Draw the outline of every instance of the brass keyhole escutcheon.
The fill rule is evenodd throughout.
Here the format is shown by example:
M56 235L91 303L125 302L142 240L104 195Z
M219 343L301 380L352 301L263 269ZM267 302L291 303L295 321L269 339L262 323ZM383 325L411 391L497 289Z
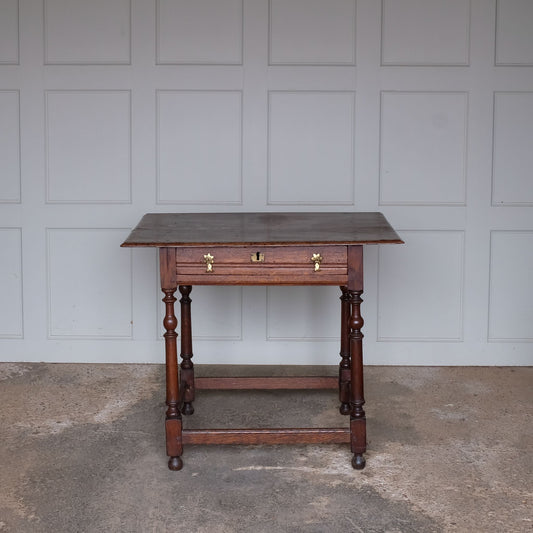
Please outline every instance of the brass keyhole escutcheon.
M251 255L251 262L264 262L265 258L264 253L257 252L252 254Z
M315 263L314 264L314 270L315 272L320 270L320 265L323 259L321 255L318 253L314 253L311 258L311 262Z
M208 253L203 256L204 257L204 261L206 264L206 272L211 273L209 272L213 272L214 255L213 257L210 253Z

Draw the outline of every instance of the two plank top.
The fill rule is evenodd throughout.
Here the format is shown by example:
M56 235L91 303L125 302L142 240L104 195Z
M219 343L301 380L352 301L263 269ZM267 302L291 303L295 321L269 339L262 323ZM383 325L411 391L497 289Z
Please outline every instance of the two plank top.
M290 212L269 212L267 213L151 213L144 216L121 246L128 247L166 247L212 245L266 245L271 244L290 245L367 244L404 243L382 214L377 212L314 212L310 213Z

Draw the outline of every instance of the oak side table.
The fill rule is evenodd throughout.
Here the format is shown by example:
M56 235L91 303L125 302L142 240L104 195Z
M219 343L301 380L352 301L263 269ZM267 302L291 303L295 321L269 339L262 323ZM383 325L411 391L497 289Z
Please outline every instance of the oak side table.
M399 244L403 242L381 213L362 212L328 213L284 213L167 213L146 214L124 242L122 247L155 247L159 249L161 287L164 294L165 312L164 316L166 364L166 446L170 470L181 470L183 444L272 444L295 443L351 443L352 466L359 470L365 467L366 433L363 382L361 295L363 291L363 244ZM339 378L328 377L194 378L191 324L191 291L193 285L338 285L341 290L341 321ZM225 389L305 389L338 387L341 413L350 416L349 428L182 429L182 415L192 415L195 390L212 388ZM176 289L180 292L181 327L180 366L177 359L177 320L174 309Z

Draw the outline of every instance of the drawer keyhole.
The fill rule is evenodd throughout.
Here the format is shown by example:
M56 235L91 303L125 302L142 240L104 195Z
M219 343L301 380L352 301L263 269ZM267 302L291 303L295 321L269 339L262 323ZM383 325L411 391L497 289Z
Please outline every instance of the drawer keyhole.
M257 253L251 254L251 262L264 262L264 254L259 252L255 252Z

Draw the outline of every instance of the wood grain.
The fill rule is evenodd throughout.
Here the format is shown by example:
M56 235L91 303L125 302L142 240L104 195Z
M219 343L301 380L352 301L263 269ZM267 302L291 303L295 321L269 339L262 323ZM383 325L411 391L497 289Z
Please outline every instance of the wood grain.
M270 445L277 444L283 444L346 443L350 443L350 430L346 428L263 428L259 429L252 428L248 429L207 429L183 430L183 444L241 444L245 445L264 444Z
M255 389L270 390L287 390L310 389L336 389L338 385L338 379L335 377L205 377L203 378L199 377L195 379L195 388L207 390L231 390L246 389L251 390Z
M146 214L121 246L171 247L191 245L200 246L222 244L240 245L289 244L305 244L309 245L402 243L402 241L381 213L338 212L294 213L284 212L280 213L154 213Z

